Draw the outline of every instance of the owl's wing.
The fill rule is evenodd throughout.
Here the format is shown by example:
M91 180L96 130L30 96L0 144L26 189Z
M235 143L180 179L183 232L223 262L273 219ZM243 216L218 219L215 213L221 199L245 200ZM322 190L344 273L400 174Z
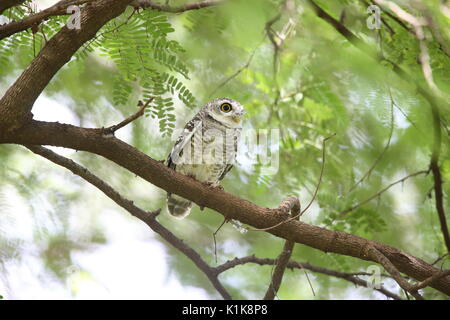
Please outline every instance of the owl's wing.
M238 129L234 137L234 152L235 150L234 158L236 159L237 154L238 150L238 142L240 137L241 131L242 130ZM231 169L233 168L234 164L227 164L224 169L224 170L218 180L220 182Z
M235 165L231 164L227 164L225 167L225 168L218 180L220 182L225 176L233 167Z
M202 122L199 115L197 115L187 123L182 133L178 138L175 143L167 159L166 164L169 168L175 169L176 165L172 160L175 155L181 157L184 148L188 142L190 142L192 137L199 128L201 128L201 124Z

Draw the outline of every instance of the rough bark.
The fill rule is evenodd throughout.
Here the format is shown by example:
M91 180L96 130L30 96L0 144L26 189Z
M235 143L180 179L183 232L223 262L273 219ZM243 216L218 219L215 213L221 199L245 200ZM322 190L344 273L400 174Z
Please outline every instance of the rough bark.
M81 27L79 30L75 28L70 30L66 25L53 37L49 40L39 54L22 73L14 83L7 91L0 101L0 112L2 119L0 126L10 129L17 128L32 118L31 110L35 101L53 77L71 58L76 51L87 41L93 38L98 30L107 22L123 12L131 0L119 0L115 1L105 0L101 0L87 4L81 11Z
M218 212L227 218L234 219L257 228L268 228L282 221L287 218L280 211L260 207L255 204L225 192L211 188L186 176L179 174L122 141L116 138L103 135L101 129L87 129L65 124L33 121L20 129L13 132L4 130L0 132L0 143L7 143L47 145L58 146L95 153L104 157L127 169L151 183L169 192L174 193L190 200L201 206L210 208ZM331 230L293 220L267 231L273 235L318 249L325 252L330 252L376 262L370 255L370 248L374 247L390 260L399 271L415 279L422 281L436 274L440 270L422 260L407 253L379 242L373 241L351 234ZM432 287L450 296L450 275L433 282Z

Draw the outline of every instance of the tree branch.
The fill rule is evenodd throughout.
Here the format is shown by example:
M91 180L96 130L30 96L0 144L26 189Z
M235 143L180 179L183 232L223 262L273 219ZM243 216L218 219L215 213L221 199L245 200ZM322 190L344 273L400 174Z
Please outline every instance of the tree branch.
M39 25L43 21L55 16L68 15L67 8L72 5L81 5L94 2L97 0L63 0L50 7L27 17L19 21L14 21L0 26L0 40L1 40L11 35L28 29L35 25ZM166 5L159 5L147 0L130 0L130 5L137 9L142 8L147 8L159 11L174 13L181 13L186 11L199 9L217 5L223 2L225 0L209 1L197 2L177 7L173 7ZM2 3L0 6L0 15L1 11ZM9 0L11 1L20 2L16 0Z
M359 275L372 275L369 273L364 272L354 273L347 273L316 266L306 262L299 262L291 260L287 264L287 268L294 269L305 269L315 273L318 273L343 279L356 285L368 288L372 288L368 282L357 277ZM254 263L260 265L274 265L277 263L277 259L262 258L258 258L254 256L246 256L248 257L237 258L228 261L221 265L216 267L216 271L220 273L224 272L239 265L242 265L248 263ZM373 289L385 295L390 298L397 300L401 300L402 298L396 294L388 290L383 287L373 288Z
M63 0L50 7L46 9L29 16L19 21L14 21L4 25L0 25L0 40L10 36L18 32L26 30L30 28L35 25L39 25L42 21L54 16L67 15L67 8L72 5L81 5L90 2L94 2L94 0Z
M428 286L435 281L443 277L449 276L450 274L450 268L449 270L445 270L441 272L439 272L423 281L415 285L410 289L413 291L417 291L420 289L422 289Z
M372 165L360 179L349 189L348 193L350 193L360 184L367 178L371 176L370 175L386 153L390 146L394 129L394 120L395 122L394 115L394 107L395 103L393 99L392 94L390 87L387 89L389 90L389 94L391 105L391 113L390 130L387 142L382 151L378 156Z
M156 4L151 1L147 0L134 0L131 5L137 8L149 8L154 10L167 12L174 13L181 13L187 11L200 9L208 7L215 6L221 4L225 2L224 0L216 0L202 1L196 2L174 7L166 4Z
M157 221L155 217L159 214L160 209L154 212L147 212L134 205L132 201L128 200L123 197L109 185L86 169L73 161L57 154L50 150L40 146L25 145L29 150L69 170L74 174L79 176L96 187L117 204L134 216L148 225L153 231L157 233L170 244L181 252L195 264L208 278L214 287L222 296L225 299L231 300L231 296L219 281L217 272L203 260L199 254Z
M29 145L51 145L86 151L100 155L114 162L164 190L190 200L201 206L213 209L230 219L235 219L257 228L267 228L284 221L286 217L277 210L264 208L219 190L214 190L197 181L179 174L127 144L110 135L105 135L103 129L89 129L58 123L51 123L32 120L31 108L36 99L54 75L71 57L81 45L93 37L98 30L108 21L122 13L132 0L97 0L84 7L81 14L82 28L69 30L66 26L48 42L41 52L8 90L0 101L0 113L2 117L0 124L0 143L11 143ZM283 223L268 232L284 239L309 246L327 252L332 252L365 260L379 262L376 256L367 254L366 248L373 247L385 256L396 269L422 282L432 276L439 270L421 260L402 251L379 242L369 240L350 234L329 230L294 220ZM431 283L432 287L450 296L450 277L442 277ZM393 68L399 73L404 70Z
M140 109L134 114L125 119L118 124L105 128L103 128L104 134L113 134L118 130L124 127L133 121L137 119L143 115L147 106L154 100L154 97L150 97L145 104L140 101L139 100L138 106L140 106Z
M373 259L379 263L385 268L387 272L389 272L402 289L412 294L415 298L419 300L423 300L423 297L419 294L417 290L414 290L412 285L402 276L398 270L386 256L379 251L374 247L369 247L368 254L373 257Z
M101 129L87 129L65 124L36 121L31 121L17 131L0 130L0 143L7 143L45 145L51 145L86 151L100 155L120 165L158 187L192 201L200 206L211 208L227 218L238 220L244 223L257 228L267 228L283 221L287 218L275 209L262 208L248 201L219 190L214 190L199 182L174 171L117 138L103 135ZM299 243L327 252L332 252L365 260L374 261L373 257L368 256L365 252L366 246L372 246L384 254L395 265L398 270L419 281L425 280L440 270L422 260L402 251L379 242L368 240L348 233L329 230L294 220L284 223L268 232L279 237ZM450 277L445 277L433 282L432 287L450 296Z
M438 215L439 220L442 234L443 234L444 240L448 253L450 253L450 236L447 224L445 212L444 207L443 193L442 184L442 178L440 170L437 159L433 156L430 164L430 168L433 174L434 185L435 195L435 204Z
M378 197L392 187L400 183L402 183L406 180L413 177L423 174L428 174L429 170L422 170L408 175L390 184L381 190L374 194L368 198L356 204L351 207L341 211L337 214L342 216L350 212L351 212L365 204Z
M81 27L79 30L75 29L69 29L66 25L53 37L48 41L40 53L22 73L10 88L6 92L0 101L0 114L2 114L2 123L0 124L9 129L13 129L19 127L32 118L31 109L35 101L40 94L60 68L69 61L72 56L85 42L94 37L96 33L104 24L122 13L131 0L119 0L115 1L103 0L100 0L90 3L81 10Z
M276 260L276 264L275 269L271 278L271 282L267 290L263 299L266 300L273 300L277 294L283 278L285 270L292 254L296 242L290 240L286 240L282 251ZM300 205L298 197L290 197L281 203L278 209L279 210L291 217L297 217L298 220L300 216Z
M2 0L0 3L0 15L6 10L10 8L18 5L24 2L26 0Z

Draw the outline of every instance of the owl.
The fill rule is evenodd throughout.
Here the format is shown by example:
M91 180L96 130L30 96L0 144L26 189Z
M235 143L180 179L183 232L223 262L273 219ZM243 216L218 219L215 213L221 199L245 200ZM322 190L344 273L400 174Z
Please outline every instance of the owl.
M219 183L231 169L235 161L242 128L242 119L244 112L243 106L236 101L226 98L218 98L207 103L186 125L182 133L176 141L165 164L177 172L187 175L197 180L208 184L213 187L219 185ZM193 205L192 202L174 194L168 194L167 199L168 212L173 216L179 218L184 218L189 214Z

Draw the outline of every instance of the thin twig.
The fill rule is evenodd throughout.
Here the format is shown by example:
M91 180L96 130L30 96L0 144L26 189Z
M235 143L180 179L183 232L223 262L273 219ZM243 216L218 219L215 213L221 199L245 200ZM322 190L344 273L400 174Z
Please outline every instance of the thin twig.
M140 106L140 109L134 114L125 119L118 124L105 128L101 129L103 130L105 134L113 134L118 130L122 128L143 115L147 106L153 101L155 97L150 97L145 104L141 101L138 102L138 106Z
M328 140L335 136L337 134L333 134L333 135L326 137L322 142L322 163L321 170L318 182L312 198L306 207L306 208L299 212L298 214L291 217L286 220L280 222L273 226L265 228L252 228L248 227L245 229L252 231L265 231L273 229L279 226L295 219L301 216L307 211L314 201L317 195L323 176L324 168L325 168L326 142Z
M217 91L223 87L229 82L235 78L243 71L249 67L254 56L257 50L260 46L260 43L252 52L249 57L246 63L232 74L220 83L208 96L209 97L213 96Z
M428 174L429 170L422 170L408 175L390 184L386 187L364 200L351 207L346 209L339 212L338 215L342 215L341 216L353 211L358 208L374 199L378 197L382 194L387 191L392 187L398 184L403 182L408 179L415 176L423 174Z
M228 220L227 218L224 218L223 222L221 223L217 229L213 234L214 250L215 261L217 265L217 249L216 236L219 231Z
M381 160L386 153L389 148L391 141L394 129L394 104L395 104L393 99L390 87L388 89L390 98L391 106L391 117L390 130L387 143L386 144L382 151L367 172L349 189L348 193L350 193L360 184L367 178L369 177L372 172Z
M0 3L0 15L6 10L15 6L19 5L25 1L26 0L2 0Z
M439 262L445 258L450 255L450 253L448 252L439 257L433 262L430 264L434 266L435 265Z
M67 15L67 8L72 5L82 5L86 3L93 1L91 0L75 0L69 1L63 0L46 9L31 15L19 21L14 21L4 25L0 25L0 40L18 32L26 30L34 26L38 25L44 20L50 17L61 15Z

